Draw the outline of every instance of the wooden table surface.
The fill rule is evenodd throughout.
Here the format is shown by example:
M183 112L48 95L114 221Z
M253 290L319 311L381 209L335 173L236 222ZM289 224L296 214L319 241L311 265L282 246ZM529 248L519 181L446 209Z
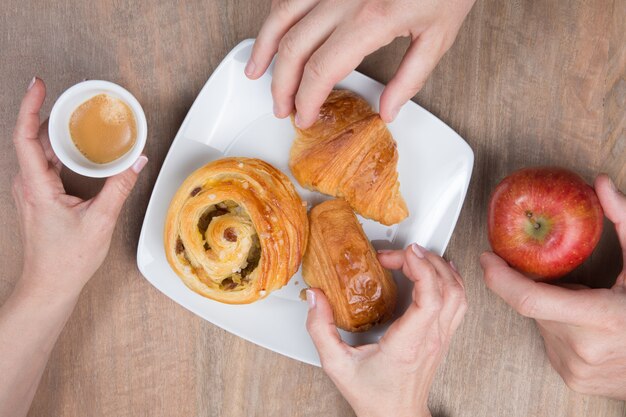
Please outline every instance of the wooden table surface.
M150 131L146 151L150 160L120 218L107 260L86 288L52 355L29 415L40 416L347 416L354 414L321 369L299 363L235 337L176 305L143 279L136 267L135 253L142 220L159 168L185 115L203 84L227 52L241 40L255 36L270 7L266 1L187 0L183 2L137 1L3 0L0 15L0 127L4 139L0 143L0 251L0 302L8 296L20 272L21 242L9 184L18 167L10 139L19 102L32 75L45 79L48 89L45 114L61 91L84 79L107 79L128 87L144 106ZM510 171L528 165L555 164L579 171L590 182L598 172L608 172L622 189L626 189L626 2L622 0L581 1L478 0L461 30L457 40L415 100L444 121L466 139L476 154L474 173L466 201L446 256L453 259L466 279L470 308L432 387L430 405L435 417L488 416L614 417L626 415L624 402L580 395L569 390L549 365L535 323L516 314L484 286L477 256L488 247L485 229L486 204L491 188ZM572 275L572 279L611 283L622 264L615 234L610 226L591 260ZM358 69L383 83L390 79L407 45L406 40L400 40L367 58ZM65 173L67 189L81 196L93 195L102 183Z

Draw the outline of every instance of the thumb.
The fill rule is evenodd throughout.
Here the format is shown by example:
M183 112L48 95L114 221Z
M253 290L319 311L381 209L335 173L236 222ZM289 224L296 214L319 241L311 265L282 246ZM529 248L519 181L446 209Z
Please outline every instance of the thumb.
M333 313L330 305L323 292L319 289L315 289L309 288L306 292L307 301L309 305L309 309L306 326L308 331L319 354L324 369L330 361L340 359L349 352L350 347L342 341L334 322Z
M614 223L621 247L623 256L626 255L626 196L620 192L608 175L602 174L596 178L594 186L597 195L607 218Z
M137 180L138 175L146 164L148 160L145 155L141 155L130 168L119 174L108 178L99 194L93 200L90 209L96 211L100 216L117 219L123 205L133 188Z
M405 250L382 250L377 252L377 256L379 261L383 267L388 269L397 270L401 269L404 265L405 261Z
M530 318L574 324L586 323L592 319L591 312L596 301L589 293L582 290L572 290L541 282L535 282L510 267L505 261L495 254L490 252L484 252L479 259L484 272L484 280L487 286L520 314Z
M408 49L397 70L395 75L385 88L381 96L380 103L380 114L382 119L387 123L393 122L401 107L416 94L419 92L443 55L447 49L438 41L429 39L425 36L421 36L412 42Z

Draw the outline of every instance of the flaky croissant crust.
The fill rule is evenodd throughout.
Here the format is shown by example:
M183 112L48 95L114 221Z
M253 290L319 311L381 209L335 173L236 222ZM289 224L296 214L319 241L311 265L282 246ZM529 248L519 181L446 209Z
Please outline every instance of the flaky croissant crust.
M298 269L307 244L308 232L308 223L305 206L287 177L268 163L257 159L243 158L224 158L210 163L191 174L182 184L173 198L166 217L164 236L165 253L171 267L189 288L204 296L221 302L235 304L249 303L265 297L272 291L282 287Z
M332 308L336 325L345 330L353 332L365 331L378 323L382 323L391 318L396 304L396 285L389 271L380 265L374 249L364 233L361 226L349 205L341 199L327 201L314 207L309 214L310 228L309 242L303 262L303 278L309 286L322 289L329 301Z
M408 208L400 193L397 169L398 157L397 146L385 124L364 99L347 90L333 90L321 108L318 121L311 127L303 130L295 127L297 135L290 152L289 167L297 181L306 188L319 191L332 196L344 198L358 214L387 225L398 223L408 216Z

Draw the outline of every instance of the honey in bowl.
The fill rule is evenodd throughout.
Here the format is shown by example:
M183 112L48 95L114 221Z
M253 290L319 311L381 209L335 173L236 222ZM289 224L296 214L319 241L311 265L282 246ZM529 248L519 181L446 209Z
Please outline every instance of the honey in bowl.
M121 157L132 149L137 139L137 124L131 108L122 100L106 94L99 94L86 101L76 108L70 118L69 127L71 138L76 146L86 158L95 163L104 164L111 162Z

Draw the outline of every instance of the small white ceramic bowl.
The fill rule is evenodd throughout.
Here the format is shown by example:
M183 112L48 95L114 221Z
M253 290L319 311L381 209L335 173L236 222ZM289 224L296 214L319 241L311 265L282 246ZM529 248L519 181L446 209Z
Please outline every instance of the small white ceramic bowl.
M57 100L52 109L49 120L49 135L52 148L59 159L66 167L79 174L89 177L100 178L113 176L131 167L140 155L145 145L147 137L147 124L144 112L140 104L134 96L121 86L107 81L95 80L90 80L76 84L65 91ZM127 103L133 112L137 126L137 138L133 148L120 158L105 164L97 164L87 159L77 148L71 138L69 128L69 123L71 115L78 106L96 95L103 93L122 100Z

